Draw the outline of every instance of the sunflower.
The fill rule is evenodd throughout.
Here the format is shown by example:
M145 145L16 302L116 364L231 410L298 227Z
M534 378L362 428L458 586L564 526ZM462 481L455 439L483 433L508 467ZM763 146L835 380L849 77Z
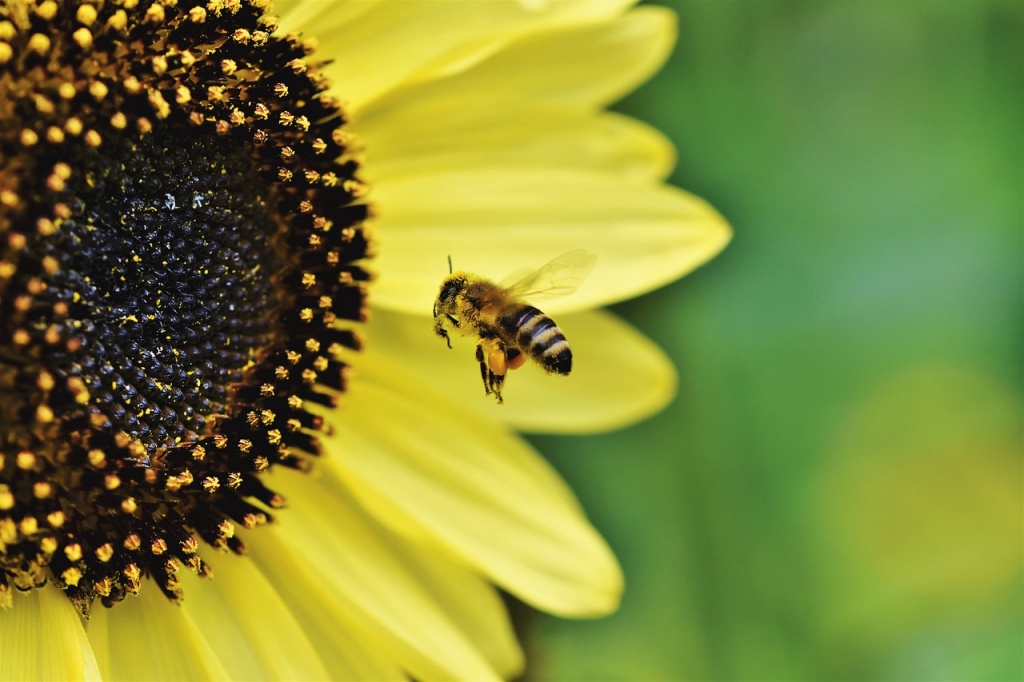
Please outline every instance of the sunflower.
M674 162L672 148L655 130L603 109L652 74L674 44L674 15L621 2L288 2L270 8L255 0L6 1L0 8L0 611L0 678L490 678L515 676L524 662L499 591L555 615L590 618L616 609L623 582L615 559L555 472L516 434L520 431L587 432L628 424L659 409L673 393L674 372L656 347L598 307L660 287L706 261L728 242L728 226L706 203L663 183ZM598 255L596 271L577 292L546 307L571 339L578 363L570 380L523 368L510 377L501 408L483 395L471 348L446 349L431 332L430 309L449 256L461 267L494 276L581 247Z

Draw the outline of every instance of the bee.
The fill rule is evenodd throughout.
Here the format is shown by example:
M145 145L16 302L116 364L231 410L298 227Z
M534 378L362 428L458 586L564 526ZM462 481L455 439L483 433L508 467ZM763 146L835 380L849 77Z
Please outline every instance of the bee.
M501 392L507 371L521 367L529 356L547 372L568 376L572 367L572 353L564 334L550 317L522 300L564 295L572 292L589 272L597 257L584 250L574 250L557 257L536 271L517 271L498 284L478 275L461 271L451 273L442 283L433 310L435 332L451 346L449 328L477 337L476 354L486 394L494 394L499 404L503 402Z

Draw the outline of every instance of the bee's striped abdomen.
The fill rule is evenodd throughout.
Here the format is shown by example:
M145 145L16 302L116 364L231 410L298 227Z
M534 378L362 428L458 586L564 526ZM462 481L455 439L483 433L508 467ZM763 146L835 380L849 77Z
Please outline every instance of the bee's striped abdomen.
M517 304L506 307L498 317L497 323L507 341L511 341L522 351L527 353L537 362L549 371L565 375L570 374L572 363L572 354L565 336L552 319L536 308L528 305Z

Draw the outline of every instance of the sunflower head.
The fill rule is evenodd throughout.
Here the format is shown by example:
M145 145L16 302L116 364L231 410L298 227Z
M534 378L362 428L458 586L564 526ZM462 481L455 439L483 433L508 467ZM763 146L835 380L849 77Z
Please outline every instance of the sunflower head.
M284 500L261 483L258 473L275 464L301 469L318 448L315 434L322 422L307 410L308 402L331 404L328 390L345 387L340 348L359 346L349 321L364 317L367 245L356 154L339 105L329 96L309 49L295 37L278 35L261 2L242 0L137 2L13 1L0 6L0 606L10 606L13 592L55 583L85 615L97 597L108 606L137 591L147 575L172 599L181 596L175 575L182 565L206 575L199 542L242 553L235 528L262 524Z

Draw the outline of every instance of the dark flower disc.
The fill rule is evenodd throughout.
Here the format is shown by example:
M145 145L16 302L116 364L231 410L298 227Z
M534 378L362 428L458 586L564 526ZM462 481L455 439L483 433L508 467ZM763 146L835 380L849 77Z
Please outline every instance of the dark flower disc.
M64 591L84 616L97 597L107 607L136 592L147 575L171 598L180 598L176 575L181 566L206 575L200 540L216 548L245 551L234 529L262 524L285 501L262 484L259 473L276 464L305 469L323 423L307 409L310 403L330 405L345 383L341 349L359 347L352 323L364 317L367 210L351 140L338 104L329 96L308 48L293 36L281 36L260 2L241 0L139 2L15 1L0 7L0 606L11 606L13 590L29 590L50 582Z

